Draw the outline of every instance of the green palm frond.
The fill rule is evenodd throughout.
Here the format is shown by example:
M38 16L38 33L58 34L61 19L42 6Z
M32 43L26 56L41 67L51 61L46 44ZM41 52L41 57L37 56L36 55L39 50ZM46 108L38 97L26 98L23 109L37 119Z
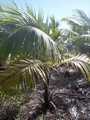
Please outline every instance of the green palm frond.
M60 35L59 24L56 20L54 16L51 16L50 19L50 26L49 24L50 30L50 35L55 41Z
M8 68L5 70L0 71L0 89L3 90L7 91L10 90L14 90L18 89L19 91L19 89L23 90L32 89L37 83L44 82L44 83L47 87L47 78L46 73L47 73L49 69L48 69L47 65L41 64L43 63L37 60L32 60L26 59L24 60L20 60L14 63L10 64Z
M29 14L27 11L23 10L16 5L14 3L13 6L9 5L10 6L1 6L0 13L0 18L1 16L0 23L5 24L11 23L10 22L15 24L19 26L21 25L25 25L27 22L28 24L31 23L33 24L34 23L35 25L36 21L32 15L33 14Z
M24 26L26 27L23 27L19 29L15 32L14 32L10 35L8 39L8 43L7 48L10 50L11 56L12 57L19 54L19 55L23 54L25 56L32 56L32 58L37 59L45 60L45 55L46 56L48 57L46 59L51 58L52 60L52 56L54 61L54 57L56 60L59 56L59 55L58 51L56 47L56 43L45 33L39 29L35 27L28 26Z
M43 18L41 14L38 14L38 17L35 17L34 13L31 8L25 11L23 9L23 11L16 6L12 7L5 7L5 8L1 6L0 13L0 17L1 17L0 21L0 25L5 31L2 32L8 31L9 36L8 34L6 41L6 44L3 44L3 48L5 48L5 54L7 53L7 49L8 49L8 53L11 54L11 58L12 57L16 55L20 55L22 54L24 56L30 56L35 59L45 60L47 59L51 59L56 58L55 59L59 57L59 53L56 47L56 45L52 38L47 34L45 33L43 28L45 28L45 24L43 22Z
M86 80L90 81L90 59L85 55L78 55L76 56L71 58L64 61L63 63L67 63L72 65L73 66L74 66L79 69L84 76Z

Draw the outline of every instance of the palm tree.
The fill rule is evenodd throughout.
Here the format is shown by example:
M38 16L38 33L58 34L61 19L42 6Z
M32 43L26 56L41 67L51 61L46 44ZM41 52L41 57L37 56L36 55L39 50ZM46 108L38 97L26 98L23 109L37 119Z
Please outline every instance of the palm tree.
M47 110L49 112L50 111L52 113L52 111L54 111L53 114L55 114L56 115L55 117L56 118L57 115L56 113L58 113L59 112L59 116L62 113L58 110L58 106L59 104L57 105L57 104L55 104L55 101L56 101L56 103L60 103L60 100L62 98L61 96L63 96L63 99L62 99L61 103L64 103L62 102L64 99L65 98L65 94L67 97L70 97L71 96L71 99L72 99L72 97L74 97L75 96L75 99L77 101L77 98L78 98L78 92L75 92L75 91L79 91L77 89L79 89L79 88L75 88L75 89L73 88L73 84L75 84L75 83L73 83L73 79L77 81L77 76L79 80L81 80L81 78L84 78L85 77L85 79L84 80L86 79L86 80L90 80L90 59L89 60L87 56L83 55L80 56L80 55L77 56L73 58L66 60L62 63L61 66L60 65L55 66L54 71L56 70L56 74L53 71L50 73L50 76L53 76L53 77L51 77L51 79L49 79L50 80L49 83L51 83L51 84L48 84L52 86L53 85L54 86L55 85L55 88L53 89L51 88L51 92L50 89L49 90L48 94L46 94L47 92L46 91L44 95L42 95L40 94L40 97L36 90L36 94L34 94L32 95L31 101L28 102L28 103L25 104L23 107L21 107L21 114L20 114L21 115L21 119L24 120L26 118L26 119L32 119L33 120L33 119L37 119L37 118L39 115L44 114L45 115L47 114ZM61 90L61 92L59 91L59 89L62 89L62 88L60 88L60 86L63 86L63 89L64 89L64 87L67 88L63 85L64 82L66 82L66 85L68 85L68 83L70 79L70 82L72 81L72 85L71 85L72 87L69 87L70 90L69 92L65 92L63 90ZM62 104L65 108L66 111L65 112L68 111L68 109L66 110L66 108L68 108L68 106L65 106L66 104ZM71 92L71 94L69 94L71 90L72 91L72 89L70 89L70 88L73 88L74 92ZM61 75L64 76L64 80L63 77L60 79L60 76L58 76L58 75ZM83 87L78 86L78 87L82 88L82 91L84 90ZM55 98L59 98L59 95L61 95L59 100ZM66 82L66 79L68 77L68 82ZM70 119L72 117L70 116L70 118L67 118L67 119ZM52 118L50 117L50 119L53 119L54 116ZM81 94L81 96L83 97L84 94L83 95ZM65 76L68 76L65 79ZM60 67L61 67L61 70L60 70ZM81 99L80 99L80 102L81 102ZM69 106L70 106L70 103L69 103ZM54 80L54 82L52 82ZM56 81L58 81L57 83ZM59 84L59 82L61 83ZM58 86L58 84L60 85ZM63 67L64 67L64 70ZM77 84L80 85L77 83ZM79 96L80 96L80 93ZM86 95L85 98L86 98ZM62 109L62 108L59 108ZM58 117L61 118L61 117ZM60 73L58 74L58 73ZM86 84L84 83L84 84ZM66 89L65 90L66 91ZM67 90L69 90L67 89ZM57 68L57 69L56 68ZM59 68L59 69L58 68ZM56 75L57 75L57 76ZM82 76L82 77L81 77ZM71 78L72 78L72 79ZM80 79L79 78L80 78ZM63 79L63 80L62 79ZM60 81L59 81L60 80ZM50 82L51 81L51 82ZM62 82L61 82L62 81ZM74 81L75 82L75 81ZM80 82L80 81L79 82ZM84 81L85 82L85 81ZM87 82L86 82L87 83ZM50 87L50 86L49 87ZM85 86L84 86L85 87ZM56 90L56 91L55 91ZM57 92L58 91L58 92ZM59 92L60 92L60 93ZM51 94L50 94L51 93ZM75 94L74 94L75 93ZM37 96L38 95L38 96ZM36 99L37 99L37 100ZM79 101L78 101L79 102ZM48 114L49 115L49 114ZM51 115L51 114L50 114ZM58 118L57 118L58 119ZM44 119L43 120L44 120Z
M36 84L42 80L44 84L44 91L45 89L44 97L45 103L48 102L48 77L47 77L49 69L46 65L47 64L43 64L40 60L44 61L51 60L51 58L55 59L60 56L56 47L56 43L54 42L52 38L57 38L57 36L61 33L59 32L54 37L51 33L52 39L51 37L48 36L50 30L46 28L48 28L48 24L47 24L43 22L39 22L41 19L41 21L44 20L40 16L37 18L31 10L29 12L29 7L25 12L20 10L15 4L14 7L5 8L1 7L0 10L0 35L2 35L2 37L0 37L0 50L1 54L3 52L0 57L1 57L3 61L4 59L6 62L7 58L11 60L10 61L9 66L5 69L4 70L0 70L0 90L3 90L10 93L10 91L12 92L15 90L20 90L24 89L25 91L30 89L31 88L36 87ZM69 63L79 68L84 75L86 79L90 80L89 69L90 68L86 66L89 66L90 62L88 62L87 57L81 56L82 57L78 56L80 57L73 58L67 61L64 61L66 64ZM55 28L51 27L53 33L58 30L56 30L57 26L53 27ZM45 29L43 26L47 25ZM85 61L81 60L84 59ZM38 59L40 59L39 60L35 60ZM16 59L18 58L19 60Z
M81 10L76 10L76 13L78 13L72 16L73 17L63 18L64 22L65 20L70 26L71 30L69 32L68 40L72 42L73 42L73 43L79 51L83 53L83 52L86 53L88 52L89 54L90 47L89 49L90 46L90 18ZM87 47L88 49L86 49Z
M1 6L0 9L0 82L1 84L0 89L7 91L8 87L11 90L24 87L24 89L35 87L36 82L40 79L44 81L46 87L47 82L46 81L47 73L46 75L47 69L46 65L42 64L42 62L36 60L36 59L40 60L44 62L49 61L51 62L51 60L53 61L57 60L58 57L59 59L59 53L56 47L56 43L53 40L49 35L49 31L47 19L45 23L44 20L44 19L41 13L36 14L33 10L33 9L26 6L26 10L21 10L14 2L13 6L6 6L8 7ZM6 64L9 63L8 65Z
M1 37L2 41L0 46L1 52L3 47L3 54L6 56L2 56L7 58L9 56L13 59L18 56L23 57L30 57L34 59L46 60L51 59L52 59L53 56L53 60L57 58L59 54L58 54L55 42L53 40L47 33L47 30L42 28L47 24L43 22L43 18L38 12L38 16L35 14L31 8L27 7L26 11L22 11L22 10L18 8L16 4L13 4L13 7L10 6L5 8L6 7L1 6L0 9L0 26L1 30L0 35L4 36L5 37Z

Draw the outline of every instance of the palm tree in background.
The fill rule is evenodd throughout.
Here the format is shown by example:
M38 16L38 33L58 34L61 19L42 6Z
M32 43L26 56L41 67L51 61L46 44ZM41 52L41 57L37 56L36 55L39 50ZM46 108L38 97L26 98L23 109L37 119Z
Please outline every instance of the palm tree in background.
M68 34L69 32L67 39L68 37L68 41L74 42L73 43L76 47L77 51L79 51L83 53L89 53L90 47L90 19L86 14L86 13L81 10L76 10L76 14L75 14L71 17L65 18L61 20L63 20L67 22L68 24L69 25L70 25L71 30L69 30L69 31Z
M49 24L50 32L50 36L54 39L52 40L57 40L60 35L59 22L57 22L54 16L51 16L50 19L50 26Z

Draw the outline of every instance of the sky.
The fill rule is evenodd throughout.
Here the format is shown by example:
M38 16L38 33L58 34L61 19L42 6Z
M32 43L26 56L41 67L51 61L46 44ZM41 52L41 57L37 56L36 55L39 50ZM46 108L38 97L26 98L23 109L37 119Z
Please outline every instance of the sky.
M58 21L64 17L67 17L72 15L73 13L74 15L75 9L80 9L84 11L89 17L90 15L90 0L14 0L19 6L22 6L23 9L25 3L26 3L34 8L35 8L36 11L40 10L43 11L43 12L45 16L49 16L54 15L55 17ZM6 4L4 3L8 4L12 1L14 1L12 0L0 0L0 5L2 4Z

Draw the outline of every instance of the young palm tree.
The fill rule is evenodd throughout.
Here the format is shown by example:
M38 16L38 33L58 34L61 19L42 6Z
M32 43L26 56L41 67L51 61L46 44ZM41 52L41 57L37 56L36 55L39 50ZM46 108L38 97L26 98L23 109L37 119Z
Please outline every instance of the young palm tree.
M1 6L0 9L0 32L1 30L0 35L4 37L2 37L1 36L2 41L0 46L0 50L1 52L3 47L3 52L4 56L2 57L8 57L10 54L11 58L15 58L15 56L26 57L30 57L34 59L46 60L54 58L53 59L59 58L58 57L59 55L57 50L56 45L52 38L48 35L46 34L47 32L47 30L43 27L47 24L43 22L43 18L38 12L38 15L33 12L33 10L28 7L27 8L25 11L18 8L16 4L13 4L13 6L5 7ZM4 36L3 35L4 33ZM8 56L5 56L6 55Z
M27 6L25 11L20 9L16 4L13 4L13 6L6 6L8 7L1 6L0 9L0 42L0 60L1 64L0 69L0 81L1 85L0 89L3 89L4 91L11 90L16 90L17 88L21 89L24 88L25 90L33 87L34 86L35 88L36 83L39 82L40 79L44 81L45 85L46 89L47 87L47 74L48 68L39 61L35 60L37 59L43 61L54 61L58 59L59 57L59 53L56 44L53 39L49 36L50 34L50 30L48 20L48 18L45 23L44 20L45 22L44 18L41 13L38 13L38 14L31 8ZM6 63L8 62L10 61L9 65L7 67ZM51 27L53 30L53 25L52 23ZM57 26L54 27L56 27L55 29L56 31Z
M70 59L66 60L60 65L55 66L51 73L49 75L49 82L48 95L46 91L44 93L39 91L42 90L39 88L40 90L38 90L31 95L31 100L25 104L21 107L21 111L20 118L23 120L29 120L27 119L34 120L34 119L36 120L38 116L42 114L46 115L46 116L48 120L56 119L60 119L64 118L65 120L71 119L73 117L71 111L70 113L69 109L68 109L73 102L70 100L74 99L74 105L77 105L76 101L80 102L84 100L83 99L79 99L79 97L83 98L84 96L84 94L81 94L81 95L76 92L75 91L77 91L79 90L79 87L83 89L82 90L82 92L84 91L83 86L84 85L87 87L87 81L84 80L90 80L90 60L87 56L83 55L79 56L79 55L75 57ZM58 110L60 109L66 111L64 112L69 114L66 116L70 118L65 118L61 115L64 113ZM66 98L68 99L69 96L70 101L68 105L66 104L64 104L65 95L67 96ZM80 113L79 114L81 113L78 109L76 110ZM83 84L82 87L81 87L80 86L80 84ZM85 95L85 99L86 98L87 96ZM79 82L79 83L75 82L77 81ZM71 86L67 86L70 85L71 82ZM70 91L74 91L73 93ZM75 83L77 84L74 86ZM78 86L78 87L75 87L76 86ZM83 82L85 83L81 83ZM49 116L48 118L47 116ZM67 104L67 101L66 102ZM62 106L64 107L61 107ZM80 91L79 92L80 93Z

